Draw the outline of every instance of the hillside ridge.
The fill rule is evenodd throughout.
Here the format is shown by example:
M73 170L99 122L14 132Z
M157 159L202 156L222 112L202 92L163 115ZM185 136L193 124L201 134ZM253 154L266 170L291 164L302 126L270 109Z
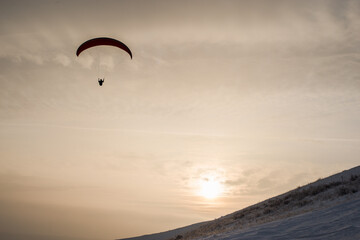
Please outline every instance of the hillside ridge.
M211 221L199 223L156 234L151 234L137 237L120 239L119 240L190 240L209 238L229 232L240 231L264 224L307 213L316 210L328 208L351 200L360 198L360 165L359 166L340 172L289 191L234 212Z

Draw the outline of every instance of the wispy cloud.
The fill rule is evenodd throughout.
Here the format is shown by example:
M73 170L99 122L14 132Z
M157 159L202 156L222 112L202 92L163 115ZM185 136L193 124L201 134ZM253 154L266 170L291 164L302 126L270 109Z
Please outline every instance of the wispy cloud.
M66 67L67 65L68 67L71 62L70 58L64 54L59 54L55 56L54 61Z

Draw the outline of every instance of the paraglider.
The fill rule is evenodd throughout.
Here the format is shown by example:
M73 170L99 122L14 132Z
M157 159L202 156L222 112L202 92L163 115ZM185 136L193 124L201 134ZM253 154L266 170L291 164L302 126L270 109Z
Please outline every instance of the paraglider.
M118 40L111 38L103 37L99 37L101 38L96 38L88 40L80 45L77 50L76 53L77 57L78 56L84 51L90 48L98 46L111 46L119 48L128 53L131 59L132 59L132 53L131 51L125 44ZM101 87L104 82L104 79L98 78L98 82Z
M104 82L105 77L104 79L100 79L99 77L98 82L101 87Z

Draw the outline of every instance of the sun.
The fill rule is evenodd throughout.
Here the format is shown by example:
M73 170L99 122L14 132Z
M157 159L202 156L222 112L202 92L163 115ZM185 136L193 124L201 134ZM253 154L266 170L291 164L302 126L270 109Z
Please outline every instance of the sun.
M222 187L219 181L218 181L214 179L203 179L201 183L200 195L208 199L213 199L219 196L222 192Z

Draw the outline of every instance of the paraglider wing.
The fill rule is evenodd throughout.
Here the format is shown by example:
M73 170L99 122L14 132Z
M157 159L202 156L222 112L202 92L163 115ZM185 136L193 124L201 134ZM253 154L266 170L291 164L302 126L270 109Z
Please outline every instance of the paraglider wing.
M76 55L79 56L80 54L80 53L89 48L102 45L111 46L117 47L125 51L130 55L130 56L132 60L132 54L130 49L123 43L115 39L104 37L100 37L102 38L97 38L91 39L87 41L80 45L76 52Z

